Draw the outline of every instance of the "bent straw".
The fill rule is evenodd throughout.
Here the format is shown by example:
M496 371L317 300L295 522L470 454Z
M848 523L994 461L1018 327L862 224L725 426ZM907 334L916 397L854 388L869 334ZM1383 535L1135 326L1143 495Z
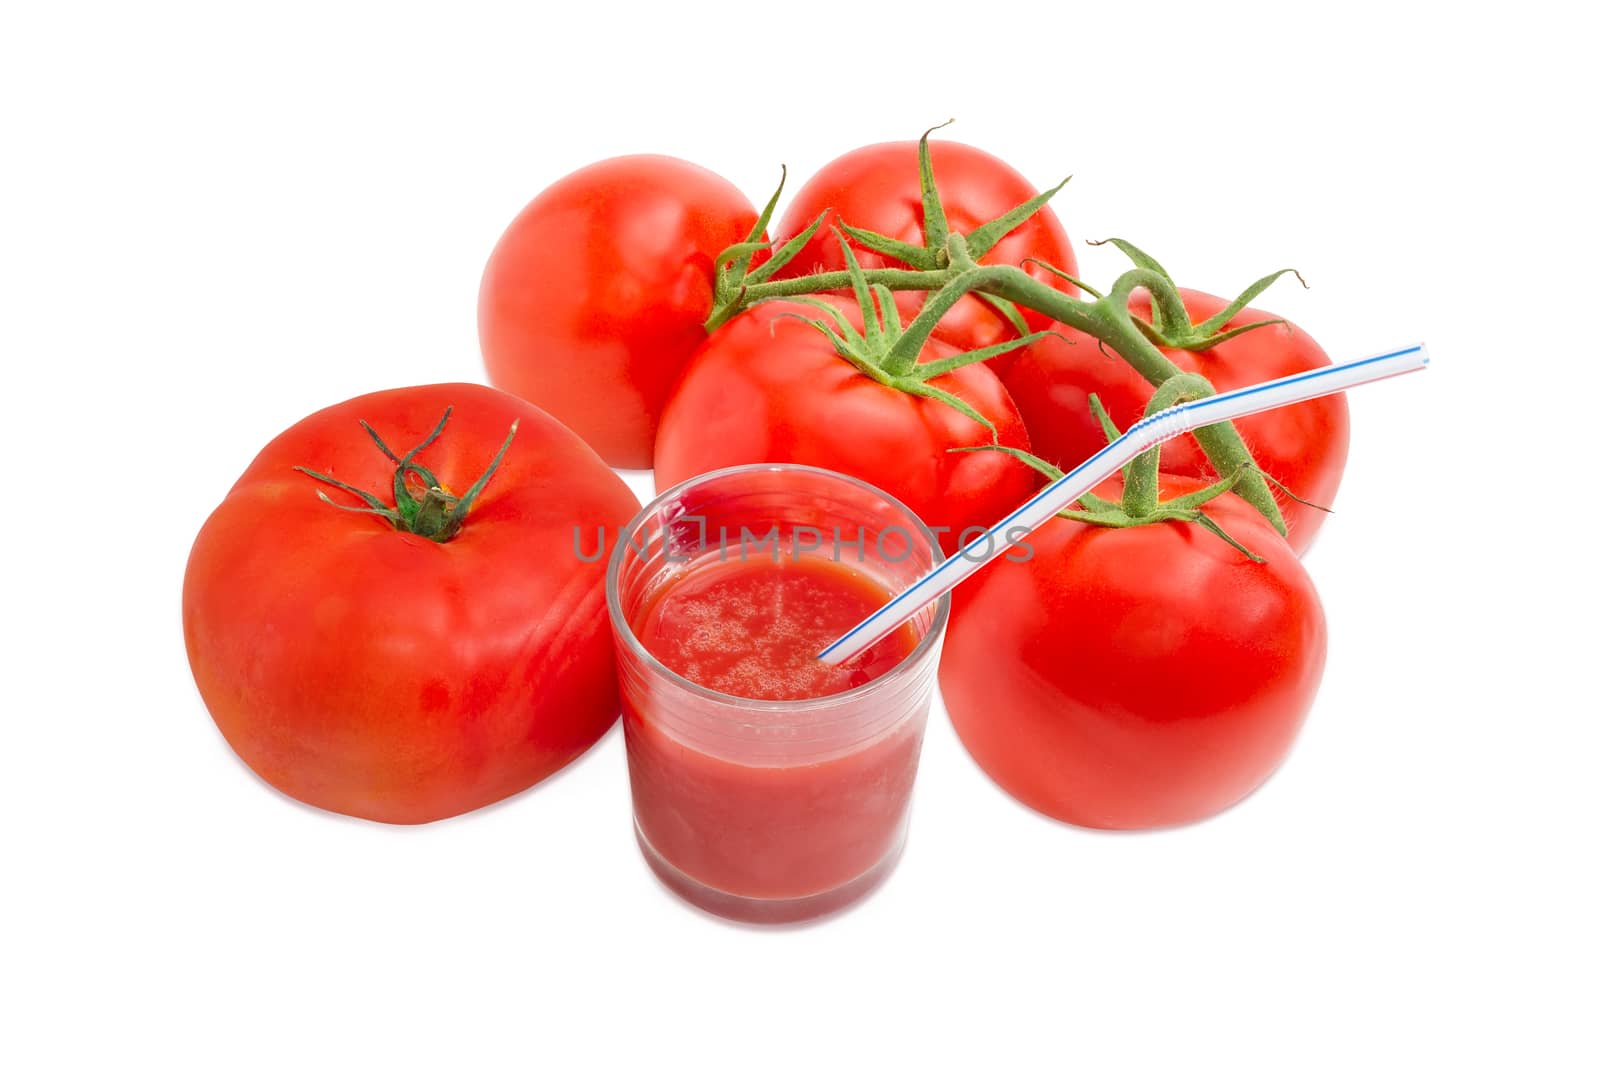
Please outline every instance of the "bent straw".
M1117 439L1047 486L1022 505L824 649L817 659L835 666L860 654L1058 513L1070 505L1143 452L1194 429L1293 404L1420 369L1429 363L1425 345L1419 344L1358 360L1301 373L1180 404L1139 420Z

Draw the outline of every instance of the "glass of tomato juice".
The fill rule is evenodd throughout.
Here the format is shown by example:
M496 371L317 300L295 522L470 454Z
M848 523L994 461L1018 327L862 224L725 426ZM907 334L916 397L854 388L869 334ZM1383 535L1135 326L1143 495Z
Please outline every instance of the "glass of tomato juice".
M903 503L871 485L839 473L798 465L763 464L724 469L691 479L659 495L618 537L607 575L607 596L616 645L636 837L648 864L670 889L705 911L744 922L795 922L834 912L870 892L890 872L905 842L908 808L950 603L944 597L859 658L834 668L820 663L816 653L933 567L940 555L936 537Z

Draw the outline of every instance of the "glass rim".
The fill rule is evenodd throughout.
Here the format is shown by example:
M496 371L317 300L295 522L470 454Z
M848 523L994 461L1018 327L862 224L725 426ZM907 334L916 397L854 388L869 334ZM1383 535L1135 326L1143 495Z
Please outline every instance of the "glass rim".
M647 524L664 502L700 484L737 475L792 472L808 473L849 486L879 498L904 516L927 543L935 566L944 556L935 534L906 503L875 485L845 473L809 465L778 462L765 462L731 466L699 474L658 493L635 514L622 531L608 560L605 580L607 607L614 633L653 673L696 696L723 705L755 712L784 712L800 707L843 704L876 692L882 684L915 668L942 637L947 625L951 603L948 592L937 599L932 620L911 651L895 665L861 685L819 697L773 700L738 696L703 686L668 668L643 645L622 610L618 583L623 559L631 548L629 541Z

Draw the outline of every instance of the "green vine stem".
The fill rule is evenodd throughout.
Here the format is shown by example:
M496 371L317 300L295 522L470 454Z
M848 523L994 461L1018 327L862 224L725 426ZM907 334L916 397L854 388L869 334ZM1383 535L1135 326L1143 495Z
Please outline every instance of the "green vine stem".
M866 311L873 306L867 291L920 292L927 295L919 313L895 340L874 339L876 373L899 379L915 371L916 359L942 317L969 293L1005 314L1023 337L1028 329L1016 308L1027 308L1091 336L1111 348L1156 389L1183 372L1161 352L1161 346L1199 350L1277 320L1267 320L1224 331L1226 322L1288 269L1258 279L1222 313L1197 327L1192 324L1175 281L1155 259L1124 239L1106 239L1134 263L1103 295L1075 281L1091 299L1074 297L1012 265L983 266L976 263L999 239L1045 206L1066 180L965 235L951 230L933 174L929 144L932 128L919 141L919 181L923 211L923 247L841 223L834 231L848 264L847 269L780 279L775 276L819 230L830 211L824 211L800 234L781 245L761 267L746 271L755 251L771 247L760 238L779 196L775 192L746 240L719 255L715 296L704 328L711 333L750 306L766 300L852 290ZM1283 535L1287 529L1271 487L1230 422L1199 429L1192 434L1220 476L1238 476L1237 491ZM862 269L845 237L902 263L903 267ZM1147 323L1128 310L1133 292L1142 288L1150 294L1153 314ZM846 359L860 360L841 347Z
M1159 477L1160 445L1138 455L1125 472L1125 504L1135 516L1148 516L1154 512L1159 504ZM1203 376L1191 373L1179 373L1156 388L1145 409L1145 415L1150 416L1174 406L1214 395L1215 390ZM1109 417L1102 409L1096 410L1104 425L1114 431Z
M951 266L934 271L858 270L869 284L931 293L923 307L896 344L885 364L893 367L901 358L896 351L916 356L941 319L961 297L976 290L990 292L1095 337L1118 354L1155 388L1183 373L1141 330L1126 306L1131 292L1141 287L1149 289L1158 306L1183 305L1171 278L1141 266L1124 272L1104 298L1086 300L1070 296L1010 265L977 266L966 255L963 238L953 234L947 241L951 249ZM1272 490L1231 422L1198 429L1192 434L1220 476L1240 476L1235 489L1283 535L1287 529ZM765 299L852 287L851 271L765 282L747 287L740 308Z

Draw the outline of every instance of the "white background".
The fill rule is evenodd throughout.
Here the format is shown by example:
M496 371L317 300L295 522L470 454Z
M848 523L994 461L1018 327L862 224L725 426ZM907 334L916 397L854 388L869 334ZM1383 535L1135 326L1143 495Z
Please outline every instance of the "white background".
M1116 5L855 3L620 9L577 3L554 15L305 7L31 5L0 20L0 344L7 394L6 634L0 1069L8 1074L336 1075L665 1074L1258 1075L1595 1074L1596 948L1592 468L1594 180L1587 161L1596 88L1582 33L1536 2L1479 19L1464 5ZM1279 776L1237 809L1196 827L1139 836L1075 831L1021 809L985 779L934 715L904 861L882 892L846 916L800 931L754 932L700 917L658 888L633 847L618 734L550 782L495 808L424 828L381 827L302 808L255 781L217 736L190 682L179 629L179 584L193 533L262 443L310 410L380 387L481 377L473 319L478 273L500 229L546 182L604 155L654 150L701 162L764 199L784 162L797 180L847 148L915 134L954 115L949 135L996 151L1040 185L1075 174L1055 205L1074 239L1126 235L1195 287L1227 292L1285 264L1301 268L1313 289L1280 284L1260 303L1301 323L1338 359L1425 337L1434 369L1353 395L1354 447L1337 514L1308 560L1331 623L1328 674L1303 738ZM1108 282L1120 259L1080 246L1088 276Z

